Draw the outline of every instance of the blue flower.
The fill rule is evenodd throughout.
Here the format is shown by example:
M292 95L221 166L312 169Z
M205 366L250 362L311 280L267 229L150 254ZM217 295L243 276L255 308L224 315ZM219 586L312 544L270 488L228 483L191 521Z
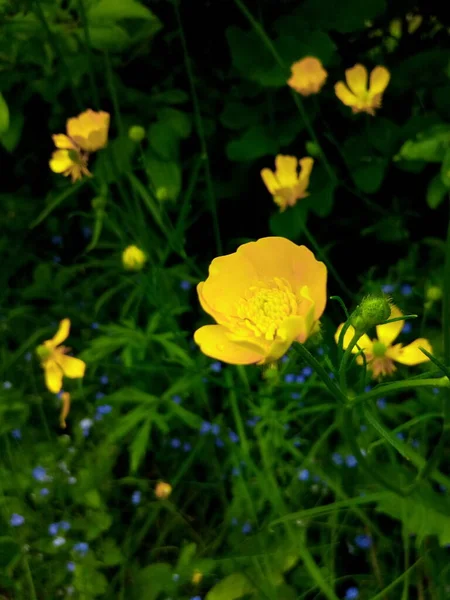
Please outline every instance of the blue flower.
M182 403L182 399L181 396L177 395L175 395L172 397L172 401L176 404L178 404L178 405Z
M25 523L25 519L23 516L16 513L11 514L10 523L11 526L16 527L23 525L24 521Z
M219 435L220 431L220 426L217 424L212 424L211 429L211 433L216 436Z
M98 322L92 322L91 324L91 328L95 330L99 329L100 326Z
M93 423L92 419L86 418L81 420L79 424L81 429L84 436L85 437L89 436L90 430L93 424Z
M309 470L307 469L302 469L298 474L298 479L302 481L306 481L309 479L310 475Z
M102 416L111 413L112 409L112 406L110 405L104 404L106 405L101 405L97 407L96 412L97 410L97 414L102 415Z
M67 561L66 567L69 572L74 572L76 567L74 562L73 561L69 561L68 563Z
M343 458L341 454L336 452L332 454L332 460L335 465L340 466L344 463Z
M376 403L377 403L378 408L382 410L386 408L387 404L386 399L384 398L379 398Z
M189 452L192 448L191 444L189 442L185 442L183 445L183 449L185 452Z
M172 576L172 580L176 582L177 581L178 581L180 577L179 574L175 573Z
M364 549L369 549L372 545L372 539L370 535L364 534L359 534L354 538L354 542L359 548Z
M296 382L297 384L301 384L305 382L305 376L301 375L298 375L296 378Z
M65 521L61 521L59 524L59 528L63 530L63 531L67 531L69 530L71 526L69 522Z
M402 329L402 333L407 334L409 334L412 330L412 324L408 321L406 321Z
M190 282L186 280L182 280L180 283L180 288L185 291L186 291L190 290L192 286L191 282Z
M52 543L54 547L59 547L65 544L66 543L66 539L64 537L60 536L58 536L53 539Z
M216 373L217 373L221 372L222 368L222 363L219 361L214 361L210 366L210 370Z
M50 493L48 488L42 488L39 493L40 493L41 496L46 496Z
M241 533L247 534L251 532L252 528L251 524L248 522L246 522L242 527L241 531L243 532Z
M396 436L399 440L404 441L405 437L403 433L404 432L398 432L397 431Z
M200 434L203 434L208 433L211 431L212 427L211 423L204 421L201 426L200 429Z
M240 469L237 467L233 467L232 471L232 475L236 477L240 476Z
M395 289L395 285L393 284L385 284L381 286L383 293L388 294L392 293Z
M356 457L352 455L349 455L345 457L345 462L347 466L347 467L351 468L356 467L358 463Z
M100 400L105 397L105 393L100 391L95 394L95 398L98 400Z
M231 431L230 431L228 435L229 435L229 439L230 439L232 443L237 443L239 441L239 437L235 432Z
M305 366L302 370L302 374L304 377L308 377L312 375L313 371L312 367L308 365L309 366Z
M24 359L28 362L30 362L32 358L32 353L30 352L26 352L24 356Z
M33 469L32 474L33 478L38 481L41 482L48 481L49 477L48 476L45 468L41 466L38 466Z
M11 436L14 438L12 439L20 440L22 437L21 430L17 428L11 431Z
M432 392L435 394L439 394L440 390L438 387L434 387L433 389L432 387Z
M141 500L141 491L137 490L135 490L132 495L131 498L131 500L132 504L136 505L140 504Z
M107 375L102 375L100 378L100 383L103 385L107 385L109 383L109 379Z
M319 347L317 350L317 354L320 356L324 355L325 350L323 349L325 348Z
M289 356L285 354L281 357L280 362L283 364L287 363L289 360Z
M400 288L401 294L405 296L409 296L413 293L413 289L411 285L409 284L402 284Z
M294 383L296 375L292 373L288 373L290 374L286 374L284 378L285 383L290 384Z
M224 443L222 439L218 438L216 438L215 441L216 446L219 447L224 447Z
M296 439L293 442L293 444L295 447L299 447L301 444L302 443L300 439Z
M85 542L78 542L73 546L73 550L82 556L85 556L89 549L89 544Z
M260 417L256 416L246 420L246 422L248 426L253 427L257 424L260 419Z
M171 446L174 448L179 448L181 445L181 441L177 438L173 438L171 441Z
M372 387L371 385L366 385L364 389L364 390L366 393L370 391L371 391Z
M329 372L328 375L330 379L335 379L335 376L333 372Z
M202 600L201 596L197 595L193 597L192 596L190 600Z
M293 400L297 400L301 398L301 394L298 392L292 392L290 395Z
M49 535L55 536L56 535L57 535L59 528L59 523L53 523L49 525L48 530Z
M6 391L7 390L12 388L12 383L9 381L4 381L3 383L3 387Z
M358 598L359 596L359 591L357 587L351 587L347 589L345 595L345 600L354 600Z

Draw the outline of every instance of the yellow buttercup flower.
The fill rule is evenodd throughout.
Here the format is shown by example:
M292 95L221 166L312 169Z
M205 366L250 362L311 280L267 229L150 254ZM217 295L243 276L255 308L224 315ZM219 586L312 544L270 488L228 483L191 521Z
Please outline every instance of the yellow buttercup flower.
M201 582L203 578L203 574L198 570L195 570L192 576L191 582L195 585L197 585Z
M320 92L327 78L328 74L324 68L320 60L316 57L308 56L294 63L291 67L292 74L290 78L287 82L288 85L302 95L307 96Z
M58 134L51 136L57 149L53 154L49 163L51 170L56 173L61 173L65 176L71 176L72 182L79 180L84 176L92 176L87 167L90 152L94 152L106 146L110 119L110 115L104 111L96 112L89 109L76 117L69 119L66 126L67 134Z
M128 270L137 271L141 270L147 261L147 257L145 253L139 248L135 245L130 245L123 251L122 256L122 262L124 267Z
M431 353L432 348L428 339L420 338L403 347L402 343L393 344L403 328L405 321L401 320L376 326L378 339L370 339L366 334L362 335L357 344L364 354L366 359L368 368L372 371L372 377L376 379L394 373L396 369L395 362L410 366L414 366L425 362L429 360L426 355L419 350L419 346ZM343 348L347 348L354 334L354 330L351 325L347 330L343 342ZM402 313L394 304L391 308L390 318L402 317ZM342 323L334 336L337 343L343 325ZM357 363L361 365L365 362L360 354L356 359ZM353 354L359 352L356 346L352 350Z
M167 499L170 495L172 491L172 486L168 483L160 481L161 482L158 482L155 488L155 494L157 498L162 499Z
M203 309L214 318L217 324L203 326L195 332L194 339L204 354L221 361L232 364L262 364L274 362L284 355L293 342L304 343L311 334L318 330L318 321L324 311L327 295L326 290L327 270L324 263L317 261L310 249L280 237L267 237L240 246L235 253L215 258L210 265L208 278L197 286L198 296Z
M307 191L309 184L310 175L313 167L314 161L311 157L306 157L299 160L296 157L283 155L277 155L275 161L275 172L267 168L261 170L261 176L268 190L272 195L275 203L280 207L280 212L282 212L288 207L294 206L298 200L309 195ZM298 166L300 166L300 172L298 172Z
M70 349L61 345L68 337L70 330L70 319L63 319L60 323L59 329L52 339L45 342L37 348L37 353L40 359L43 370L44 368L46 385L49 391L56 394L60 392L62 388L63 375L70 378L83 378L85 371L86 364L81 360L67 355Z
M373 69L370 75L370 80L369 87L367 87L368 73L366 67L360 64L356 64L355 66L345 71L346 77L346 84L341 81L335 84L335 92L337 97L347 106L351 107L353 113L365 112L373 116L375 115L375 110L381 107L382 95L389 83L390 79L390 72L384 67L378 66Z

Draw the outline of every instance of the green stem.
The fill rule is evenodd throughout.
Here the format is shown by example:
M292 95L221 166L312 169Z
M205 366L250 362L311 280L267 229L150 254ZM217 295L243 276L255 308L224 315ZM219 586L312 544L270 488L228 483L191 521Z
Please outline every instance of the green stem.
M444 362L446 365L450 364L450 220L449 222L447 233L444 273L443 284L443 314L442 318L443 324L444 348Z
M88 70L91 92L94 103L95 108L99 111L100 105L98 90L95 79L94 72L92 56L90 35L86 15L84 4L84 0L78 0L79 11L80 15L85 38L87 59L89 68Z
M348 362L352 355L352 351L361 336L361 332L355 332L349 344L344 353L339 369L338 373L339 381L340 386L343 392L347 395L347 382L346 373L347 375Z
M248 457L250 453L249 450L249 444L246 435L245 430L239 409L237 403L237 399L234 387L234 383L232 375L229 371L225 375L225 379L227 386L229 390L229 394L230 404L240 441L243 452Z
M30 592L30 600L37 600L37 596L32 575L27 556L24 555L23 559L25 570L26 577L29 584Z
M299 355L312 367L334 397L343 404L347 404L348 400L346 396L329 376L321 364L317 360L306 348L303 344L298 343L293 346Z
M440 378L423 379L394 382L390 384L381 385L366 393L352 399L351 404L354 405L388 395L398 392L405 391L421 387L441 387L446 388L450 387L450 381L445 377Z
M306 537L306 532L303 532L303 535L298 546L299 555L302 560L304 565L310 576L327 599L332 600L339 600L333 590L324 578L323 571L318 566L307 548Z

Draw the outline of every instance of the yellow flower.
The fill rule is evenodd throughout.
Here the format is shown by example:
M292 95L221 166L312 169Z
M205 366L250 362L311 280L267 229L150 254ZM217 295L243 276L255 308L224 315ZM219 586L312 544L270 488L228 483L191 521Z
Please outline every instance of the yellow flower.
M229 364L261 364L274 362L284 355L293 342L303 342L318 329L318 320L325 309L327 269L324 264L316 260L312 252L304 246L299 246L282 237L267 237L240 246L235 253L215 258L209 268L209 275L206 281L199 283L197 290L202 308L216 320L217 324L203 326L195 332L194 339L204 354Z
M368 73L366 67L357 63L354 67L346 70L346 85L341 81L335 84L335 92L337 97L347 106L351 107L353 113L365 112L373 116L375 115L375 110L381 107L382 95L386 88L390 80L390 72L384 67L378 66L373 69L370 75L370 79L369 88L367 85Z
M167 499L170 495L172 491L172 486L168 483L164 482L160 481L162 482L158 482L155 488L155 494L157 498L162 499Z
M307 191L309 184L310 175L313 167L314 161L311 157L306 157L299 160L294 156L277 155L275 162L275 172L267 168L261 170L261 176L268 190L272 195L275 203L280 207L280 212L283 212L288 206L292 207L296 204L298 200L309 195ZM300 165L300 173L297 172L298 165Z
M372 340L365 334L358 340L358 345L363 351L369 368L372 372L372 377L376 379L394 373L396 369L394 362L406 365L413 366L428 361L428 357L419 350L419 345L431 353L432 347L427 339L420 338L405 346L400 343L392 345L400 333L405 323L402 319L391 323L375 326L378 338ZM347 329L344 339L343 349L347 348L354 334L354 330L352 326ZM402 317L402 313L394 304L391 308L390 318ZM334 336L337 343L343 324L341 324ZM362 355L356 358L359 365L364 363ZM353 354L359 352L356 346L352 350Z
M96 112L90 109L88 109L76 117L68 119L67 124L67 134L79 148L87 152L94 152L105 147L107 143L110 118L109 113L102 111Z
M41 365L44 370L46 385L49 391L56 394L60 392L62 387L63 376L71 378L83 378L85 371L86 364L81 360L67 355L70 349L60 345L65 341L69 334L70 328L70 319L65 319L60 322L59 329L52 339L46 341L37 348L37 353L41 361Z
M321 62L317 57L308 56L294 63L291 67L292 76L287 82L288 85L302 95L306 96L320 92L320 91L326 80L328 75L327 71L323 67Z
M80 151L72 141L65 134L57 134L52 136L55 145L58 150L54 151L51 159L49 163L51 170L56 173L61 173L65 176L71 176L72 182L82 179L83 175L92 176L87 167L88 156Z
M195 570L192 576L191 582L195 585L197 585L201 582L203 578L203 574L198 570Z
M134 245L130 245L123 251L122 256L122 262L125 269L134 271L138 271L142 269L147 260L147 256L141 249Z

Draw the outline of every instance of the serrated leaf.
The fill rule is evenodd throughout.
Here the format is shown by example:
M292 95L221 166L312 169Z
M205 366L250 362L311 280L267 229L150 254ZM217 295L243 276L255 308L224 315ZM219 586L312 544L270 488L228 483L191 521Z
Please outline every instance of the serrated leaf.
M443 182L440 173L433 177L429 183L427 188L426 199L428 206L432 209L438 208L446 196L449 190Z
M137 471L144 456L147 450L151 429L152 423L152 419L149 417L140 428L130 445L130 454L131 458L130 463L130 469L133 474Z
M247 130L240 138L229 142L226 148L226 152L229 159L237 162L254 160L267 154L272 155L277 153L278 147L276 142L263 125L255 125Z

